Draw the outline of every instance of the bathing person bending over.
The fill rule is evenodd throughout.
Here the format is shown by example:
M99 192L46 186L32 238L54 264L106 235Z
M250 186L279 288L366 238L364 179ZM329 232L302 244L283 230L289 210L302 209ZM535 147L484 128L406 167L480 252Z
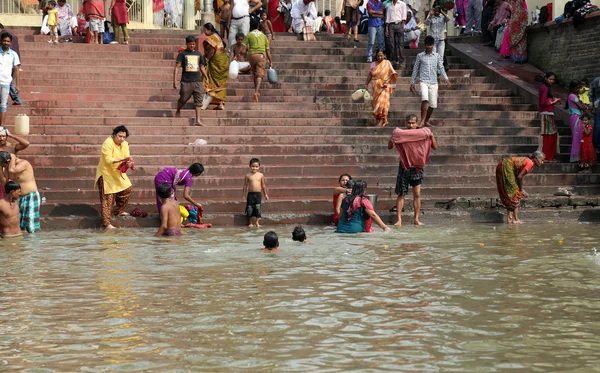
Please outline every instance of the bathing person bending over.
M263 252L277 252L282 251L279 248L278 236L276 232L270 231L264 235L263 246L264 244Z
M19 197L21 194L21 187L16 181L9 181L4 185L5 197L0 200L0 226L2 238L15 237L22 235L20 227L20 218L18 202Z
M162 183L157 186L156 190L161 203L160 211L161 224L159 229L155 236L181 236L180 212L178 203L171 197L171 186L167 183Z
M390 231L389 227L385 225L375 211L369 199L364 196L367 188L367 182L360 180L356 180L353 186L351 195L344 198L342 202L340 217L336 232L341 233L373 232L374 230L371 226L373 220L385 231Z
M13 180L19 183L21 187L21 194L18 200L20 215L20 226L21 230L25 230L30 233L40 230L40 197L34 175L33 167L27 160L18 159L15 155L11 155L7 152L0 152L0 163L1 173L3 173L5 178Z

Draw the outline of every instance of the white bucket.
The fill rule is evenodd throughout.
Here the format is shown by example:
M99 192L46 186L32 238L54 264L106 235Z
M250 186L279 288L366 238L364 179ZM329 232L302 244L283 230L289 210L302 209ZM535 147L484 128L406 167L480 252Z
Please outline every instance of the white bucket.
M28 135L30 130L29 127L30 121L29 117L25 114L18 114L15 119L15 134L20 135Z

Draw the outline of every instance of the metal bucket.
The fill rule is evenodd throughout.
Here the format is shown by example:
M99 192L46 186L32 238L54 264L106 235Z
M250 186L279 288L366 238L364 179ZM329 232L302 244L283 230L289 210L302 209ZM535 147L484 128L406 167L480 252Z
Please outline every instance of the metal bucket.
M377 202L378 195L376 194L368 194L364 196L367 198L368 198L372 205L375 210Z

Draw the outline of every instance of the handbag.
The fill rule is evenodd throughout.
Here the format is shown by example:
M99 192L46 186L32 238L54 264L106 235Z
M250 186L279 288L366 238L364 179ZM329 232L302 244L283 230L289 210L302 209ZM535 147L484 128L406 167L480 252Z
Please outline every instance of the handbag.
M267 75L269 83L274 84L276 84L278 80L278 78L276 70L272 68L269 68L267 71Z
M304 41L316 41L316 39L312 29L312 26L308 25L303 28L303 37Z

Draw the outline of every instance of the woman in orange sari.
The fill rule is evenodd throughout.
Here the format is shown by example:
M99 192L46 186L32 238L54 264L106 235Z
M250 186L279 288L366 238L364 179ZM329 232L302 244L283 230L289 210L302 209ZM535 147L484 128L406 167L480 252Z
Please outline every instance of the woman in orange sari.
M376 55L376 61L372 63L366 84L373 82L373 99L372 103L373 107L373 114L377 121L377 127L385 127L388 123L388 115L390 103L390 97L393 92L398 77L398 73L393 68L391 63L387 60L385 60L385 53L381 50L377 50Z
M204 58L206 62L206 68L208 79L203 82L205 91L213 98L212 103L218 104L217 110L223 110L226 99L226 87L229 71L229 59L222 39L214 26L210 23L204 24L204 34L208 37L203 41L204 53Z

